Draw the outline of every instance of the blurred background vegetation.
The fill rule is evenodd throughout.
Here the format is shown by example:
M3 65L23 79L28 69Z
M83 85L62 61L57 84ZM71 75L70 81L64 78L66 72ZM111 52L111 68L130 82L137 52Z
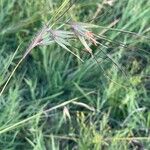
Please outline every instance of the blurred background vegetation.
M75 57L59 46L55 44L48 46L42 46L34 49L22 63L15 73L4 92L0 98L0 150L28 150L32 149L37 150L77 150L93 150L108 149L112 150L145 149L150 149L150 62L149 48L150 34L150 4L148 0L79 0L68 10L69 2L63 9L66 13L55 22L54 29L65 23L69 18L81 22L92 23L101 27L92 30L95 33L104 36L98 41L108 47L92 47L95 57L101 62L104 72L90 55L84 51L83 47L79 41L71 44L79 49L74 52L84 59L84 64ZM0 0L0 89L1 89L19 60L23 55L25 51L36 32L38 32L43 25L52 18L59 9L63 1L59 0ZM100 49L102 49L114 59L127 74L126 78L117 66L102 53ZM66 30L68 29L65 24L62 28ZM121 30L114 30L109 30L112 28ZM121 31L129 31L131 33Z

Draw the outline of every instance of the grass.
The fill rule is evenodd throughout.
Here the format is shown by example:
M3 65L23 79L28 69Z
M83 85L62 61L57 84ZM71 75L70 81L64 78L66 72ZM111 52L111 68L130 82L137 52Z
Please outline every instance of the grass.
M96 41L100 43L99 47L90 42L90 49L97 61L87 52L83 50L88 47L80 37L69 41L68 48L84 61L83 63L76 57L67 51L67 49L55 39L55 43L48 45L43 45L36 47L23 59L14 72L4 91L0 95L0 150L12 150L23 149L28 150L32 149L37 150L53 150L62 149L66 150L75 149L83 150L116 149L150 149L150 115L149 110L150 84L149 76L150 72L149 61L149 43L150 37L149 18L150 8L147 0L131 0L115 1L112 6L101 0L87 0L87 3L83 0L76 1L71 8L68 0L63 1L57 0L29 0L23 1L7 0L1 0L0 3L0 67L0 89L1 91L19 61L24 55L31 40L44 24L49 22L53 29L58 29L66 31L70 31L70 27L66 24L69 18L78 22L83 22L90 27L90 31L97 35ZM106 54L112 58L113 59L109 59ZM125 76L122 70L128 75Z

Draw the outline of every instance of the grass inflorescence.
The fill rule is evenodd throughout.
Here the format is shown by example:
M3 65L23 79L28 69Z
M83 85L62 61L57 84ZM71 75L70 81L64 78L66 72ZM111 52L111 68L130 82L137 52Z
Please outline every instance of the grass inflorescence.
M37 150L56 149L79 149L83 150L92 149L96 150L103 149L150 149L150 139L149 132L150 124L149 101L149 73L150 69L149 64L149 15L150 11L147 0L139 0L138 4L135 0L125 0L121 1L115 0L87 0L87 2L80 0L65 0L62 2L58 0L40 0L35 1L31 0L21 1L1 0L0 5L1 10L0 25L0 48L0 106L0 149L33 149Z

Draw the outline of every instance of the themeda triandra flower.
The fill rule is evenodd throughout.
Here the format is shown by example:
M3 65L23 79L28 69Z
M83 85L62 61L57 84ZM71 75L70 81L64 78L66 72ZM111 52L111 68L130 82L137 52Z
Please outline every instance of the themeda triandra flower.
M88 28L91 26L83 23L73 22L70 23L72 30L73 28L73 31L75 34L79 39L84 46L87 51L93 56L92 50L88 44L91 43L89 44L94 44L96 47L98 43L95 38L94 33L88 30L87 28Z

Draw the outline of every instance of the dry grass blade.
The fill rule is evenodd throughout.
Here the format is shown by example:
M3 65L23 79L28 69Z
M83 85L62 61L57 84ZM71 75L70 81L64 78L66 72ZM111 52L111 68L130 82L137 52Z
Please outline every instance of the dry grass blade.
M89 110L95 112L95 108L92 107L82 102L71 102L74 104L79 106L84 107Z
M46 114L50 112L59 108L61 108L73 102L78 100L79 99L83 97L82 95L81 97L77 97L70 100L64 102L48 109L47 110L43 110L36 114L23 120L18 122L3 129L4 128L0 129L0 135L7 132L12 130L18 127L19 126L20 126L27 123L28 122L34 119L35 119L40 116L41 117L45 117L45 113ZM95 92L96 91L93 91L86 93L86 95L94 94Z

